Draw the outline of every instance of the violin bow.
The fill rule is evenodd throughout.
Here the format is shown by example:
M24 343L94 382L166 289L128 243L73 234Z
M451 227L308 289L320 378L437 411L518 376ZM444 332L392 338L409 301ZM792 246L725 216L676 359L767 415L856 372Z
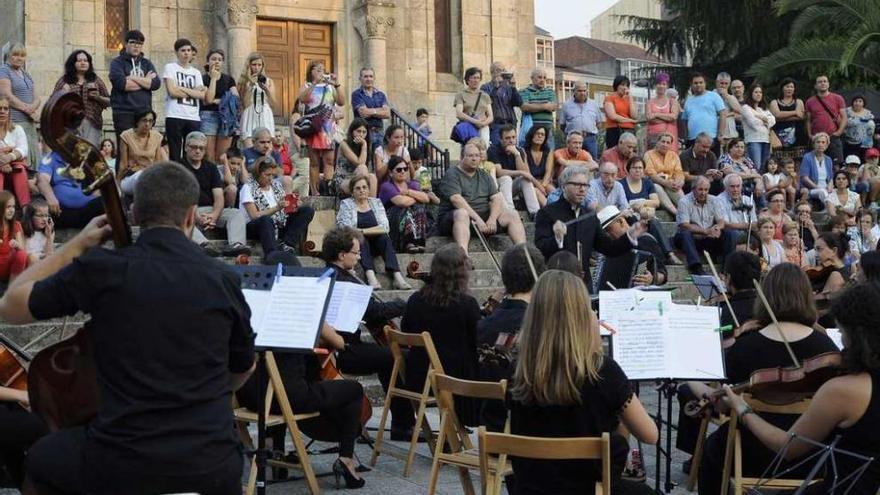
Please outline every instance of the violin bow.
M726 291L718 291L720 292L727 307L730 312L735 324L737 328L741 326L733 309L729 299L727 295ZM707 260L714 277L720 282L720 278L718 273L709 253L706 251L704 251L704 255Z
M471 220L471 225L476 233L483 247L487 251L491 258L500 276L501 273L501 268L499 263L497 259L494 254L489 247L485 237L484 236L477 226L475 221Z
M784 344L796 368L800 368L801 364L793 352L789 342L782 329L759 283L756 279L752 281L765 308L768 312L777 330L782 338Z
M527 243L523 243L522 246L531 272L536 283L538 281L538 275L534 263L529 251Z

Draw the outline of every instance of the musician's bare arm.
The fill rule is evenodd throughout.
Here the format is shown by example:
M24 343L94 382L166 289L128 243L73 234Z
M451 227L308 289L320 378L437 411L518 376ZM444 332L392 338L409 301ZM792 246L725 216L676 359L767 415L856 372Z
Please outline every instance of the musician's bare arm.
M256 367L256 360L251 366L249 370L245 372L241 373L230 373L230 385L233 392L241 388L247 381L254 371Z

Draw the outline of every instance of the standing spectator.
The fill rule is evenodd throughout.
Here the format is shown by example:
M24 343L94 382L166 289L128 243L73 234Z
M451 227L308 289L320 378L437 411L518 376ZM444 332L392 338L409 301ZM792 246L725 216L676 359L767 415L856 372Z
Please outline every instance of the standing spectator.
M743 194L749 196L754 195L755 204L760 208L763 204L763 180L761 175L754 163L745 153L746 148L744 142L739 138L733 138L727 142L727 153L720 158L718 166L725 175L735 174L740 176L743 180Z
M143 47L145 40L143 33L138 30L129 30L125 36L125 44L119 55L110 62L109 79L112 87L110 103L114 128L118 144L123 131L134 128L136 123L135 116L152 109L152 92L159 89L161 81L152 62L143 55Z
M491 98L488 94L480 89L480 83L482 79L482 70L476 67L470 67L465 72L464 81L466 87L455 95L454 105L456 112L456 117L461 121L469 122L475 126L479 132L479 136L488 147L490 140L490 126L494 119L492 111Z
M779 97L770 102L769 109L776 119L776 123L773 129L784 148L790 148L801 144L804 136L804 127L805 109L804 102L796 96L796 82L790 78L784 78L780 84Z
M801 185L808 190L809 198L814 199L824 206L828 195L833 190L832 179L833 169L832 158L825 154L831 140L828 134L824 132L820 132L811 135L813 150L804 155L801 162L799 175Z
M344 96L339 90L340 83L335 74L325 74L324 64L319 60L312 60L307 66L305 83L300 90L297 100L304 104L306 113L330 109L335 105L342 107L345 103ZM333 178L335 144L333 138L336 132L336 123L333 118L323 118L321 127L304 140L309 150L310 160L309 178L312 194L319 194L319 186L321 169L323 169L323 179L327 185Z
M169 150L169 159L176 162L181 162L183 157L183 147L184 139L192 132L201 130L201 123L199 113L200 101L205 98L206 89L202 84L202 74L192 63L196 53L196 49L188 39L181 38L175 41L174 45L177 61L166 64L163 73L166 91L165 100L165 136L168 142Z
M132 195L134 190L134 185L143 170L155 163L168 160L162 145L162 135L154 129L156 114L150 109L135 115L135 127L122 132L120 139L120 153L117 176L123 194Z
M674 244L686 253L688 268L691 274L703 275L701 260L703 251L707 251L716 256L725 257L734 251L736 243L736 234L732 229L727 229L722 210L717 203L716 198L708 194L709 182L705 177L701 176L694 179L692 191L683 197L678 204L676 220L679 229L674 238Z
M699 133L691 146L681 152L679 156L686 181L684 189L685 193L690 192L691 185L694 178L698 176L705 176L710 182L710 194L714 195L720 193L723 188L721 181L723 174L717 166L717 156L711 149L713 140L709 134L705 133Z
M776 122L774 116L766 107L763 97L763 88L756 82L750 86L745 105L741 106L741 111L745 142L747 147L748 154L761 173L765 170L767 160L770 158L770 134Z
M501 141L500 130L503 126L510 124L516 128L517 119L514 107L522 107L522 99L513 79L513 73L507 71L502 62L496 61L491 64L490 68L491 80L483 85L480 89L491 97L493 120L490 126L490 144L495 145Z
M587 208L598 211L607 206L615 206L622 211L629 209L628 201L623 186L616 178L617 170L615 165L611 163L603 163L599 168L599 177L590 181L586 200Z
M233 132L238 125L231 126L226 124L222 117L220 108L224 101L234 97L234 106L238 106L239 96L235 81L229 74L222 72L225 56L223 50L213 49L208 52L205 68L205 72L202 76L202 85L206 88L204 100L199 113L201 124L200 130L208 137L208 146L206 157L209 161L218 162L221 156L231 147Z
M623 75L619 75L614 78L612 86L614 92L605 96L604 104L604 112L606 116L605 129L605 149L616 146L622 133L627 131L631 132L635 129L637 108L630 93L630 79Z
M104 209L101 198L95 192L88 196L83 192L81 183L58 171L69 166L57 152L50 152L41 161L37 183L40 193L45 197L48 204L50 213L54 219L56 228L82 228L93 218L104 213Z
M353 91L351 97L351 104L356 116L366 120L370 128L369 136L371 140L371 152L381 145L385 127L383 120L390 119L391 114L385 93L374 87L375 73L373 67L365 67L360 69L360 80L361 86Z
M379 183L387 179L388 163L392 156L400 156L405 162L410 163L410 158L408 150L404 143L405 139L404 131L402 127L396 124L388 127L385 131L382 141L382 146L375 148L374 159L375 174Z
M601 156L600 162L604 163L609 162L614 163L618 169L617 178L620 179L626 176L626 164L632 156L636 155L638 150L638 140L634 134L629 132L624 132L620 137L617 145L606 149Z
M20 205L25 206L30 203L30 190L28 182L26 165L29 149L26 133L22 127L11 120L10 115L10 101L7 97L0 95L0 190L4 189L7 181L11 182L11 187Z
M64 75L56 82L53 92L63 91L77 93L81 98L85 111L85 115L78 129L79 136L97 146L101 141L103 134L103 122L102 113L104 109L110 105L110 94L104 83L95 73L91 55L87 51L79 49L72 52L68 57L64 66Z
M671 151L679 153L678 126L678 118L681 111L681 107L677 99L669 97L667 93L670 79L667 73L659 73L655 79L655 97L648 101L646 107L647 131L647 142L649 146L663 133L669 133L673 138Z
M657 186L656 191L660 200L661 207L673 215L677 214L676 205L682 196L685 177L679 157L672 149L672 135L663 132L658 138L654 148L645 153L644 157L645 167L645 173Z
M730 83L730 92L732 93L733 99L731 103L735 100L740 109L745 102L745 86L742 80L736 79ZM741 135L743 131L741 119L741 113L736 113L734 117L737 136ZM719 146L719 149L723 149L723 146Z
M242 108L240 130L243 141L244 147L250 147L253 143L253 132L258 128L267 128L271 137L274 133L274 117L272 106L276 101L274 81L266 75L265 60L262 54L253 51L247 58L238 82L238 92L241 97Z
M255 165L253 178L241 187L239 209L247 222L246 229L248 234L256 236L260 240L265 259L270 253L279 250L294 254L303 240L309 224L314 216L314 210L308 206L298 204L298 198L287 194L278 178L279 173L278 166L271 157L261 157Z
M854 154L859 157L860 161L864 161L866 150L873 147L873 141L875 129L874 115L870 110L865 107L865 97L861 95L856 95L851 98L851 106L846 109L847 121L847 125L845 131L845 137L844 150L846 155Z
M476 146L468 144L463 147L463 155L458 165L449 169L443 179L439 188L441 201L437 224L440 235L452 235L455 241L467 252L470 236L471 223L485 235L492 235L505 228L513 243L518 244L526 241L525 232L519 215L512 209L505 210L503 198L488 173L480 168L480 151Z
M21 44L15 42L10 49L6 63L0 67L0 95L6 98L10 106L9 117L14 124L21 127L27 137L27 151L26 162L28 170L36 170L41 158L39 140L36 127L40 117L39 111L41 100L36 94L33 78L24 69L27 53L25 47Z
M489 161L496 164L497 185L507 209L513 211L515 210L513 199L514 194L521 194L529 214L534 216L540 208L536 188L540 187L540 181L532 175L526 160L526 151L516 145L516 129L511 125L506 125L500 130L501 140L489 149L487 155Z
M581 135L583 147L589 152L590 157L599 157L597 135L604 122L602 113L595 101L588 99L588 87L586 82L576 82L571 100L564 101L559 118L560 125L567 136L577 133Z
M554 160L554 165L552 171L552 176L555 184L561 172L568 166L581 166L592 172L598 171L598 165L595 161L592 154L583 148L584 140L581 133L577 131L572 131L567 134L566 143L566 147L557 149L553 154Z
M838 164L843 162L844 157L841 137L845 132L847 125L847 119L846 105L843 97L830 91L830 85L828 75L821 74L815 78L815 86L816 94L810 97L805 104L806 114L806 125L811 141L818 133L824 133L828 135L829 142L827 145L829 154L834 162Z
M389 161L390 178L382 184L379 197L385 207L390 226L389 234L396 250L411 253L417 253L424 252L427 234L430 229L429 219L426 207L430 201L428 194L421 191L419 183L411 179L409 166L400 157L394 156Z
M714 140L712 147L718 156L720 148L720 140L724 134L724 126L728 113L723 100L717 92L710 92L706 90L706 83L705 76L700 73L694 73L691 77L691 95L686 99L682 115L682 119L686 121L688 130L687 145L692 146L698 134L705 133Z
M199 196L196 213L196 225L192 232L192 240L205 250L206 254L213 256L219 254L209 243L201 231L217 228L225 228L227 236L227 247L221 252L226 256L236 256L240 254L250 254L250 249L246 244L246 216L237 208L225 208L224 185L216 165L204 159L207 143L207 137L199 131L194 131L185 138L186 153L182 165L194 175L199 185Z
M553 114L558 107L555 90L551 87L546 85L546 71L542 68L535 68L531 74L531 80L532 84L520 91L520 96L522 100L523 128L530 127L534 125L543 125L552 130L554 121ZM556 148L551 134L548 141L551 150ZM525 121L526 116L530 117L531 123L527 125ZM520 133L523 134L529 129L526 129Z
M0 223L0 268L0 281L11 283L27 266L27 251L21 223L15 219L16 211L15 197L7 191L0 191L0 203L3 207Z
M393 288L400 290L408 290L412 287L402 276L393 243L389 235L390 227L384 207L378 198L368 196L369 186L365 176L355 176L350 181L349 188L352 192L352 197L344 200L340 203L336 222L338 227L352 227L357 229L363 236L359 243L362 255L360 260L368 283L376 289L382 289L382 285L376 277L375 270L375 257L382 257L384 261L386 272L393 277Z
M731 77L729 73L725 72L719 72L716 77L716 86L715 91L721 98L725 105L727 113L720 123L721 127L721 131L719 135L719 148L723 149L726 141L740 136L741 128L740 122L742 117L742 95L736 95L730 94L729 89L731 85ZM738 81L741 87L742 82Z
M368 178L369 190L370 197L376 197L378 193L377 179L375 174L368 171L368 158L370 150L369 127L368 123L363 118L355 118L349 126L345 140L340 144L337 154L336 167L333 178L336 190L345 196L350 195L349 184L350 179L355 176L363 176Z
M99 148L101 155L105 162L115 174L117 169L116 167L117 157L116 147L112 139L106 138L101 141Z

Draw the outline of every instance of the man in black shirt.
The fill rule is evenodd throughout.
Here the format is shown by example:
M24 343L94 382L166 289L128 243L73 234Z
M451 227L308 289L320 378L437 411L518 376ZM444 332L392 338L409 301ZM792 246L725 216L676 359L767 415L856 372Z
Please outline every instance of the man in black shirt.
M250 324L250 311L240 289L238 277L225 266L206 257L189 239L195 223L198 186L190 173L176 163L155 164L142 174L135 189L133 211L143 230L134 245L115 250L98 248L111 236L110 226L102 215L51 256L28 269L14 281L0 301L0 318L15 325L83 312L92 316L85 328L92 347L101 402L96 416L88 426L60 430L42 439L29 450L27 475L31 493L148 494L178 492L225 495L241 494L242 451L235 433L230 393L244 382L254 368L253 333Z

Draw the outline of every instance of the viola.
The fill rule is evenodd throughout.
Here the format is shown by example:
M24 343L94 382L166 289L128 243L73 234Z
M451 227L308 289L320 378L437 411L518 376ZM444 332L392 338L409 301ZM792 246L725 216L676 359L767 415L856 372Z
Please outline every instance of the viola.
M17 390L27 390L27 371L26 367L30 358L26 353L20 349L0 334L0 386Z
M319 374L321 381L338 380L346 379L336 366L335 361L329 351L325 349L320 348L315 350L317 355L325 355L321 361ZM372 406L365 392L363 398L361 414L361 423L364 428L372 415Z
M506 291L499 289L490 294L485 302L481 306L481 314L484 316L488 316L495 312L495 311L504 299L506 295Z

